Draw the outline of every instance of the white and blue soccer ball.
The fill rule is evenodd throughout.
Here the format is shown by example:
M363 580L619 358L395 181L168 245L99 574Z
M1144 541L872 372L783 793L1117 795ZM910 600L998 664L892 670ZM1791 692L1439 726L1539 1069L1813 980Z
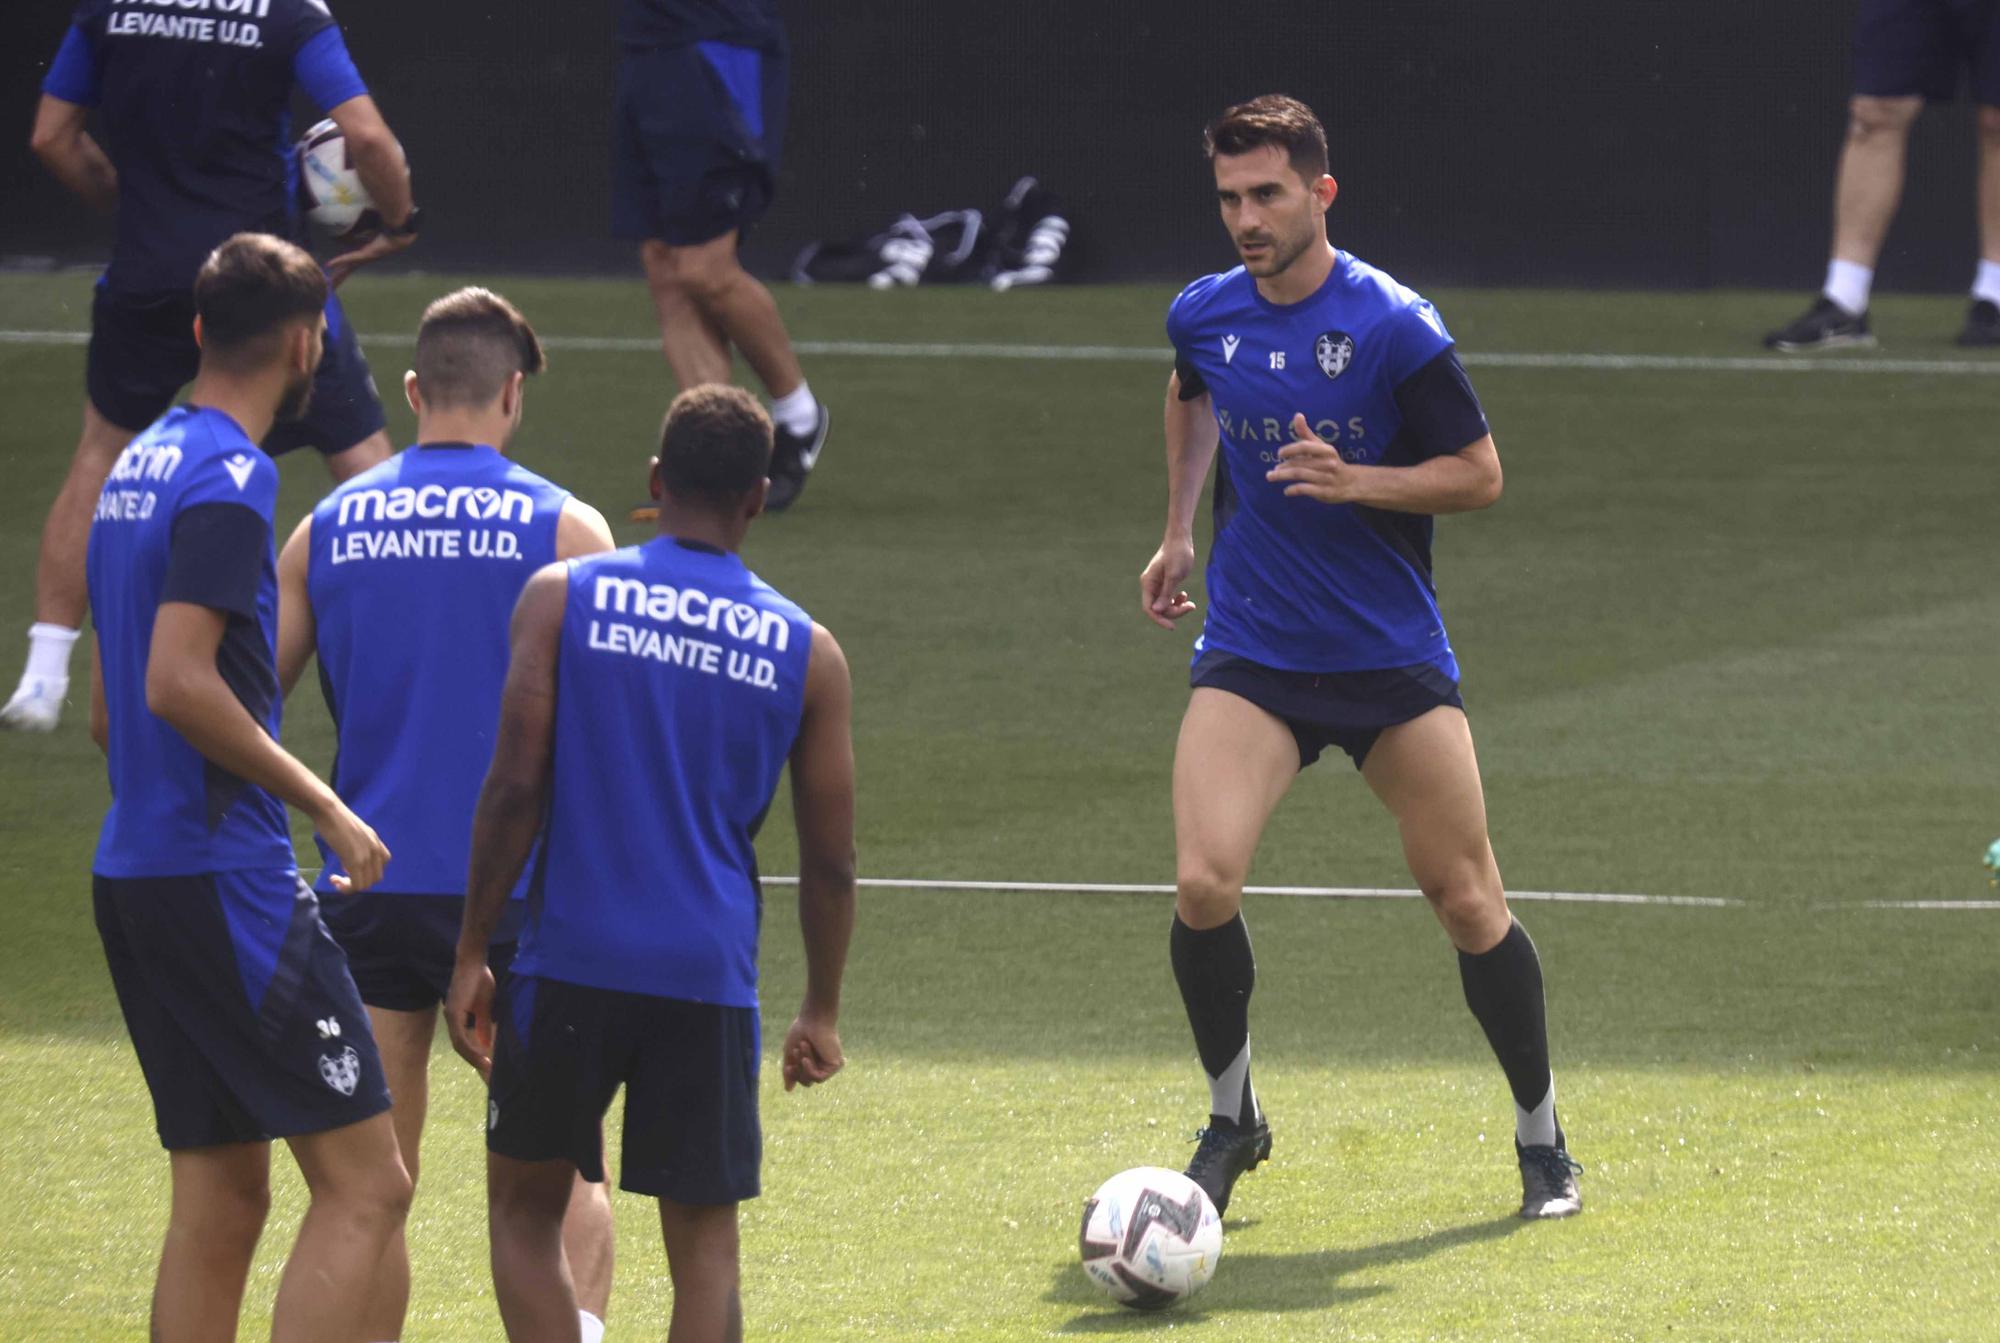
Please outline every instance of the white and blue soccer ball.
M295 147L303 209L315 228L336 240L374 229L375 205L350 163L346 143L338 126L331 119L318 122L308 130Z
M1093 1282L1117 1303L1139 1310L1157 1310L1173 1305L1198 1292L1211 1279L1221 1254L1223 1236L1220 1216L1204 1191L1184 1174L1163 1168L1141 1167L1124 1171L1105 1182L1085 1204L1079 1240L1083 1268Z

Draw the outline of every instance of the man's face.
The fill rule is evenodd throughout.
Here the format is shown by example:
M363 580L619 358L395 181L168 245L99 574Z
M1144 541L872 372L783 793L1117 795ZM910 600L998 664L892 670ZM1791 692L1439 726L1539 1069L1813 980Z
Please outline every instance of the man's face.
M1215 155L1213 162L1220 213L1247 271L1256 278L1279 275L1321 237L1325 206L1318 191L1295 170L1281 147L1266 145L1240 155ZM1331 179L1321 178L1320 183L1330 185Z
M288 365L289 375L284 397L279 406L276 418L280 421L295 420L303 416L310 404L316 372L324 353L325 321L323 313L311 327L299 329L304 342Z

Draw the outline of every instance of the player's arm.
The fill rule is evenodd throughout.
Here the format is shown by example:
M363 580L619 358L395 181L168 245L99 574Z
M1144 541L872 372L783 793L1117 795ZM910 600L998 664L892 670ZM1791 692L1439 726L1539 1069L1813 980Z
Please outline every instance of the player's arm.
M1286 495L1309 497L1328 504L1359 504L1384 510L1431 515L1476 511L1496 502L1502 491L1502 472L1496 447L1490 433L1463 447L1408 466L1361 465L1344 462L1337 450L1314 434L1301 413L1290 426L1295 440L1279 450L1280 464L1266 474L1272 482L1287 482Z
M1142 612L1164 628L1173 629L1173 623L1196 608L1182 585L1194 567L1193 523L1202 488L1220 442L1210 396L1191 371L1185 383L1178 367L1167 384L1164 418L1168 488L1167 520L1162 543L1140 577Z
M288 698L314 654L316 646L316 620L310 604L308 580L312 515L308 513L300 522L279 556L277 567L279 594L277 647L277 671L282 695Z
M108 707L105 695L102 667L101 641L93 636L91 666L89 734L101 752L108 755L109 731Z
M319 833L340 857L348 875L333 880L341 890L364 890L379 880L390 854L373 830L350 811L333 790L275 741L237 698L220 673L216 659L231 613L194 602L169 600L159 606L151 639L145 686L148 709L179 732L202 756L222 769L277 796L310 817Z
M46 93L40 99L30 137L30 150L65 187L96 209L109 213L116 205L118 184L116 171L108 157L86 129L89 107Z
M1403 421L1399 433L1413 448L1414 463L1394 466L1349 464L1311 429L1303 414L1295 415L1290 427L1295 440L1279 450L1279 464L1266 477L1286 484L1286 493L1331 504L1352 503L1392 511L1431 515L1471 511L1488 507L1500 497L1503 481L1499 457L1486 418L1454 347L1446 344L1394 387L1394 400Z
M599 510L573 496L566 500L558 519L556 539L556 558L561 561L614 550L615 543L607 522Z
M328 115L342 131L350 162L386 226L364 245L334 258L326 265L330 280L336 287L357 268L405 249L415 241L416 233L404 231L415 208L410 170L404 151L371 97L362 93L329 109Z
M375 833L350 810L328 786L278 744L236 696L218 669L217 655L231 620L255 621L263 570L271 543L268 514L240 503L208 502L185 508L173 520L167 567L148 651L144 690L149 710L176 730L207 760L304 812L342 862L348 876L333 879L340 889L365 889L379 879L390 854ZM270 477L260 488L275 489L275 470L267 467Z
M525 587L512 616L510 665L504 686L495 751L475 810L465 904L453 978L447 995L446 1016L454 1048L483 1075L489 1074L493 1040L492 1005L495 983L487 959L492 937L531 851L543 819L553 747L557 658L567 592L568 566L560 562L540 568Z
M782 1069L785 1089L824 1082L842 1067L844 1059L837 1031L840 992L854 916L855 896L854 800L855 776L851 729L852 683L844 654L829 631L814 624L801 727L789 759L800 860L799 910L807 964L806 996L785 1040Z

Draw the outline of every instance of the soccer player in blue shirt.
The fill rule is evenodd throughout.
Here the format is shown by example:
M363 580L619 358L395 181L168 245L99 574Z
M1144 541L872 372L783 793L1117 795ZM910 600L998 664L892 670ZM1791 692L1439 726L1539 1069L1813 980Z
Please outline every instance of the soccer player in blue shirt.
M372 241L328 263L335 285L357 266L408 246L417 222L403 153L370 97L322 0L259 0L255 6L188 0L169 6L82 0L45 80L30 140L35 152L52 174L93 207L116 213L115 251L94 295L82 430L66 480L50 509L41 539L28 661L20 683L0 714L0 727L47 732L56 726L68 691L69 658L85 611L84 555L93 507L109 467L138 430L157 418L196 371L190 287L205 256L231 234L249 230L296 238L288 107L295 86L340 125L354 166L378 205L386 226ZM337 300L328 299L328 340L308 412L276 423L263 445L274 456L308 444L322 453L338 481L388 457L383 414L364 359ZM87 129L94 110L103 147Z
M1193 520L1204 477L1219 451L1206 623L1195 654L1173 774L1178 893L1170 956L1210 1087L1211 1117L1187 1173L1225 1210L1237 1178L1271 1154L1271 1131L1251 1085L1248 1013L1255 967L1240 903L1262 829L1296 774L1331 744L1344 750L1397 821L1410 870L1456 948L1467 1002L1496 1052L1514 1096L1525 1218L1562 1217L1580 1209L1575 1172L1556 1118L1537 950L1509 911L1487 833L1480 776L1431 576L1432 515L1486 508L1500 496L1501 466L1484 416L1437 311L1418 294L1328 242L1325 216L1336 195L1323 128L1306 105L1276 94L1228 109L1205 133L1220 210L1243 265L1191 283L1173 303L1166 324L1177 355L1164 413L1169 491L1165 539L1141 575L1141 610L1166 629L1195 609L1182 585L1194 564Z
M273 423L308 400L324 337L325 277L310 255L281 239L251 234L228 239L203 265L193 287L201 362L188 400L135 438L109 470L89 537L88 584L97 637L92 732L106 752L112 799L93 864L94 912L118 1000L154 1102L158 1135L170 1158L173 1202L152 1305L152 1338L166 1343L234 1337L247 1274L269 1205L269 1142L287 1140L312 1198L276 1294L274 1340L357 1339L368 1286L407 1207L411 1187L398 1154L383 1071L344 957L320 923L318 902L297 874L284 804L304 810L344 867L343 888L361 890L378 880L390 855L377 834L277 742L282 707L273 660L277 609L272 519L278 472L257 444Z
M716 383L681 392L668 412L652 482L661 534L648 544L544 568L527 585L515 614L498 740L475 818L465 918L446 1015L458 1051L490 1076L488 1144L492 1262L503 1318L513 1340L576 1340L576 1313L558 1230L576 1173L602 1181L601 1118L619 1086L626 1088L621 1187L658 1198L673 1292L670 1337L677 1343L713 1343L742 1338L736 1205L759 1192L757 952L762 904L753 840L789 762L800 858L799 904L807 967L805 999L782 1048L785 1088L827 1080L843 1065L836 1018L854 905L852 697L847 664L831 634L749 571L736 553L767 492L772 426L748 392ZM518 954L497 1005L488 954L495 927L539 837Z
M620 0L613 136L613 231L637 244L661 330L663 352L681 389L730 379L733 346L770 393L775 432L768 510L781 512L798 496L825 446L830 417L809 388L772 294L739 263L740 239L767 211L774 195L787 111L788 46L775 0ZM647 503L632 512L633 521L654 520Z
M546 366L535 330L510 302L485 288L465 288L437 300L424 313L404 391L417 419L417 444L337 488L298 525L279 558L278 678L288 694L315 653L338 741L333 787L352 808L370 817L398 858L386 887L362 893L340 891L341 856L329 848L317 887L328 928L345 951L389 1078L399 1149L414 1183L427 1107L427 1067L440 1003L450 982L462 912L473 809L491 750L508 658L508 620L527 578L548 563L613 549L609 528L595 509L504 455L522 417L527 378ZM587 1343L601 1337L611 1283L613 1227L604 1188L579 1179L566 1230ZM398 1237L375 1282L366 1338L399 1338L410 1298L408 1246ZM525 903L517 891L496 933L490 961L504 975Z

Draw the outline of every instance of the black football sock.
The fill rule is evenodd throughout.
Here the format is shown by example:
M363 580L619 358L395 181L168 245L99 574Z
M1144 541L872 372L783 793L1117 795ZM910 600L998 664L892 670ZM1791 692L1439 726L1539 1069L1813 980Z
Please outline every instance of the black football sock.
M1240 915L1213 929L1196 931L1175 917L1170 938L1172 964L1211 1091L1211 1114L1219 1119L1246 1125L1256 1123L1259 1113L1249 1073L1248 1005L1255 979L1254 959L1246 924Z
M1541 967L1534 944L1517 920L1497 945L1478 956L1459 951L1459 962L1466 1003L1483 1029L1509 1083L1516 1107L1517 1138L1524 1146L1557 1145L1561 1139L1554 1112L1554 1087L1550 1068Z

